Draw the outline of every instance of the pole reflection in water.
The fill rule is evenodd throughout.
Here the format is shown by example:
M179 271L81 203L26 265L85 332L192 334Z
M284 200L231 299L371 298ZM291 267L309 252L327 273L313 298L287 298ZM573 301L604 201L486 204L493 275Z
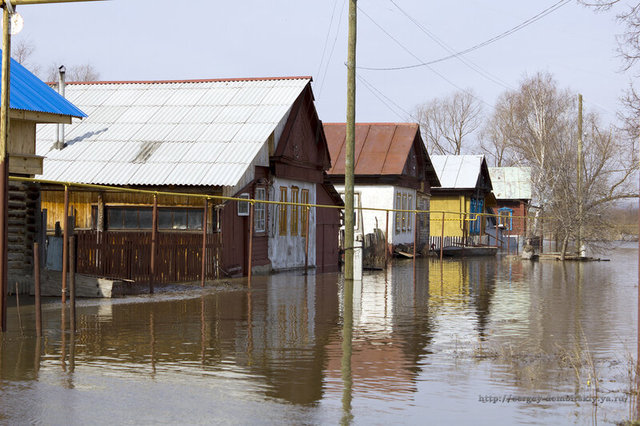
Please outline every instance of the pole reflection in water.
M34 355L35 353L34 362L34 368L35 376L36 380L37 380L41 362L41 339L42 338L38 337L35 342L35 346ZM0 359L1 357L1 350L0 352ZM1 366L0 364L0 368L1 370Z
M61 366L64 372L66 370L66 313L65 304L61 304Z
M152 373L155 375L156 371L155 350L155 331L154 316L153 312L150 312L149 322L150 344Z
M353 280L344 280L343 303L344 308L343 315L342 344L342 352L341 369L343 385L343 392L342 401L343 415L341 421L342 425L351 424L353 419L352 408L352 372L351 367L352 349L353 327Z
M205 300L203 295L201 298L201 315L200 319L201 333L201 362L204 367L205 363L205 309Z

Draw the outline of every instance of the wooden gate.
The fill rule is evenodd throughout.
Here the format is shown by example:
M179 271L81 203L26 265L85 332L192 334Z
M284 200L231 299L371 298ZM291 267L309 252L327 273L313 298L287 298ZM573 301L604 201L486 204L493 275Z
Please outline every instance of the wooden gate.
M84 274L107 278L131 280L137 282L148 282L151 277L151 232L122 232L114 231L98 232L94 230L76 231L77 251L76 272ZM162 283L196 281L201 278L202 258L202 234L178 232L158 232L156 246L157 250L154 282ZM205 275L207 279L215 279L217 263L216 259L219 246L219 233L208 234L206 244Z

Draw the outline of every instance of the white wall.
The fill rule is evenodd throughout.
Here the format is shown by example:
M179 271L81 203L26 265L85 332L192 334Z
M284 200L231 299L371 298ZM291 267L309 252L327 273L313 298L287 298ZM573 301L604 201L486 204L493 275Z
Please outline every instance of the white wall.
M394 208L395 195L397 191L411 195L413 202L413 209L416 209L416 190L409 188L386 185L356 185L353 192L360 195L360 206L369 208L392 209ZM377 220L378 228L384 232L386 229L386 212L374 210L362 210L362 216L358 215L358 233L361 230L359 221L361 216L364 227L364 234L371 233L376 226L376 218ZM401 231L397 233L395 230L395 212L389 212L389 231L388 242L394 245L401 244L412 244L414 240L414 235L413 228L415 225L413 215L411 220L412 226L410 231ZM344 192L344 185L335 185L336 190L342 195Z
M302 234L302 221L298 218L298 236L290 236L291 224L291 206L288 206L287 221L287 236L279 236L279 205L270 205L268 211L268 234L269 238L268 247L269 258L274 270L278 270L304 267L305 261L305 238ZM307 182L280 178L274 178L273 183L269 189L269 200L280 201L280 186L288 187L288 201L291 202L291 187L296 186L300 189L298 202L302 202L301 191L306 188L309 192L309 203L316 204L316 184ZM309 237L308 266L316 266L316 218L315 209L312 208L309 213ZM298 217L302 212L302 208L298 206Z

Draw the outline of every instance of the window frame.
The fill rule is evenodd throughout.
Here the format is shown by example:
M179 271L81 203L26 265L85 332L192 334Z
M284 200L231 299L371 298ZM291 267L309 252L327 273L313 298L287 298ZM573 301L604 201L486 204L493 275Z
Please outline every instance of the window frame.
M290 220L291 218L290 235L293 236L298 236L299 212L299 207L297 204L293 204L291 207L291 213ZM299 187L295 186L291 186L291 203L298 203L299 201Z
M279 204L279 210L278 208L279 216L279 236L286 236L288 233L287 221L288 205L284 204ZM288 187L284 186L280 186L280 202L284 202L284 203L288 202Z
M307 233L307 211L310 207L302 207L301 212L301 235L306 237ZM309 204L309 189L301 189L301 204ZM309 214L310 216L310 211Z
M257 202L254 205L254 232L258 233L262 233L266 232L266 204ZM254 196L255 200L261 200L266 201L266 188L262 187L256 187L254 192Z
M249 216L250 212L249 201L237 201L237 215L240 216ZM250 194L248 193L240 193L237 198L245 199L249 200L250 198Z

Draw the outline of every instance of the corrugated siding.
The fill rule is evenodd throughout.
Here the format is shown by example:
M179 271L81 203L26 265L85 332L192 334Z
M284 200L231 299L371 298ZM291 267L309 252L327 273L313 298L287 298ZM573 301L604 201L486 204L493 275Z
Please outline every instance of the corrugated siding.
M55 126L44 126L37 133L37 152L45 157L43 179L117 185L172 184L179 185L236 186L278 125L282 123L294 102L311 80L307 78L280 79L162 83L103 83L68 85L65 93L81 107L91 108L92 114L85 120L65 127L67 145L62 151L54 150Z

